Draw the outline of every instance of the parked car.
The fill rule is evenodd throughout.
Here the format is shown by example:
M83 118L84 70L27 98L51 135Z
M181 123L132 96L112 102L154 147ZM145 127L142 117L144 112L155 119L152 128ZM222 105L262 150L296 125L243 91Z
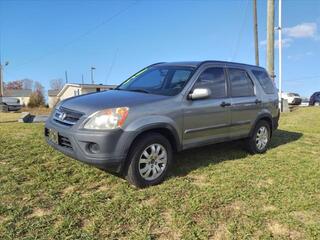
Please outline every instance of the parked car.
M301 104L302 100L302 99L299 94L295 93L282 93L282 98L287 100L289 105L297 105Z
M309 99L307 98L302 98L302 101L300 105L301 107L305 107L309 106Z
M314 106L320 106L320 92L315 92L310 98L309 105Z
M2 97L2 101L1 106L3 111L7 112L8 111L17 111L21 110L22 106L20 103L20 100L18 98L10 97Z
M132 76L113 90L70 98L59 103L46 123L44 132L48 144L65 154L82 162L123 175L131 183L139 187L144 187L157 184L163 181L168 170L172 163L174 152L215 143L241 139L245 140L248 150L252 153L264 153L267 149L273 132L278 126L279 113L277 92L265 69L256 66L234 63L214 61L198 62L158 63L147 67Z

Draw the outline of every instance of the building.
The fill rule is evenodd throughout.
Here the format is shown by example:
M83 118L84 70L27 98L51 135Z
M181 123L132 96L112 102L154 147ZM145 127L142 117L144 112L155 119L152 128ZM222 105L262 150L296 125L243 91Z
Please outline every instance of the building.
M49 90L48 93L48 104L50 108L53 108L57 102L58 103L60 101L71 97L89 93L96 92L104 91L112 89L116 87L116 85L112 85L92 84L75 84L67 83L69 84L65 84L63 88L59 91L60 90Z
M56 104L58 102L58 98L57 96L60 91L61 90L48 90L48 106L51 108L53 108Z
M4 92L4 96L7 97L13 97L19 99L21 105L26 106L29 104L31 93L32 95L32 90L30 89L5 89Z

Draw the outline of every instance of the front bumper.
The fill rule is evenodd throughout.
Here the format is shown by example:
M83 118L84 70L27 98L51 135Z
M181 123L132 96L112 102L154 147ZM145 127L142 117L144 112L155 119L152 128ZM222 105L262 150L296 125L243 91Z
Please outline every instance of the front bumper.
M72 158L87 164L92 165L98 168L118 173L120 173L124 165L125 161L130 145L131 133L126 132L121 129L117 129L108 131L99 131L79 130L57 124L51 118L46 122L44 133L47 143L54 148L59 151ZM58 142L55 143L49 139L49 129L55 130L58 134ZM89 150L89 145L94 143L99 145L99 152L93 153Z
M17 111L21 110L22 106L20 105L7 105L8 109L8 111Z

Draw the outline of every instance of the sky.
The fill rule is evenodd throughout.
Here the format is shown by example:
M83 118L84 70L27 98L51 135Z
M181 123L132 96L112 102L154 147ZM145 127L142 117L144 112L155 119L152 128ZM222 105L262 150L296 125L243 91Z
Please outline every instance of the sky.
M47 91L50 87L50 80L60 78L64 79L67 70L69 82L80 83L82 74L86 83L90 83L90 67L95 67L94 83L111 84L118 84L144 67L156 62L200 60L223 60L254 64L254 56L252 0L200 0L196 1L176 0L105 1L101 0L18 0L0 0L0 49L2 62L9 61L9 65L5 67L4 76L5 82L27 78L41 82ZM314 91L320 91L320 0L283 0L283 91L298 92L303 96L309 97ZM258 0L258 16L260 65L266 67L266 0ZM278 76L278 49L275 48L275 71ZM278 1L276 0L275 19L276 27L278 22ZM275 39L279 38L276 30Z

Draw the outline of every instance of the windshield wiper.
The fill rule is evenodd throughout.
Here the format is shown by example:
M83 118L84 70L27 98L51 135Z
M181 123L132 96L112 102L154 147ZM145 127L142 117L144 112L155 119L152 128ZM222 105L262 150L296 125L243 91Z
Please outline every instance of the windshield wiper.
M146 94L150 93L150 92L144 89L125 89L129 91L137 92L148 93Z

